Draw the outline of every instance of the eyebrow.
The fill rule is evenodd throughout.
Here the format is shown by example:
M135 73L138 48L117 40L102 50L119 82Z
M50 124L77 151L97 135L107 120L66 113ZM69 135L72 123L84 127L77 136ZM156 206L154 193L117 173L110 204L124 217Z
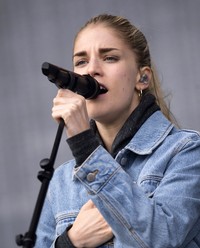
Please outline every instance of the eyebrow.
M99 52L101 55L106 53L109 52L116 50L120 50L116 48L101 48L100 47ZM72 58L73 60L74 58L75 57L80 57L88 55L87 54L87 52L85 51L81 51L76 53L75 53Z

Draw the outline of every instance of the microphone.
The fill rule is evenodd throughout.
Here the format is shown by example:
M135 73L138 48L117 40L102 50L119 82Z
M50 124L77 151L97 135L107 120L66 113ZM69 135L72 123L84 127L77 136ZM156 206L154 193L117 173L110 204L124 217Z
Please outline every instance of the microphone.
M54 65L47 62L42 63L42 71L45 76L47 76L49 81L55 84L58 88L67 89L68 89L72 91L81 95L87 99L91 99L96 98L99 94L104 93L101 91L103 91L102 87L99 85L98 81L89 75L80 75L76 73L67 70Z

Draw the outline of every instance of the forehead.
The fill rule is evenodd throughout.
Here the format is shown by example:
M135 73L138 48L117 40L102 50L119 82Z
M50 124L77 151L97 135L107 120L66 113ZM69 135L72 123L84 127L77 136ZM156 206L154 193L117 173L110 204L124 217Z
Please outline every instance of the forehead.
M112 28L102 24L91 24L85 28L78 34L74 43L74 51L81 49L81 50L91 46L108 47L118 46L119 47L125 47L126 45L125 43L116 30Z

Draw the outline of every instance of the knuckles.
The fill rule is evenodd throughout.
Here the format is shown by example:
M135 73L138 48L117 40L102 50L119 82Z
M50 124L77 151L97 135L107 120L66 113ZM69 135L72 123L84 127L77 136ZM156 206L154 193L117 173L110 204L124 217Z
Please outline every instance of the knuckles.
M58 115L67 115L75 113L79 111L80 112L84 109L86 108L86 102L84 97L76 94L68 90L59 89L58 92L57 96L53 99L52 114L53 115L55 116L57 112Z

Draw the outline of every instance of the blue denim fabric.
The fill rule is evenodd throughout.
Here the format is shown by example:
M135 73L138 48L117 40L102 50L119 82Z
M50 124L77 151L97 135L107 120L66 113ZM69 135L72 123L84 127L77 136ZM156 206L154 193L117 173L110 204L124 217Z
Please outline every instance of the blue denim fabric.
M37 232L36 248L45 248L54 247L55 240L65 230L67 226L73 223L82 205L91 199L112 228L115 237L114 241L100 247L131 248L163 248L180 247L195 248L200 247L200 135L194 131L176 129L158 110L145 122L127 146L119 152L115 160L101 145L96 149L78 169L74 169L75 161L71 160L58 168L55 172L50 184Z

